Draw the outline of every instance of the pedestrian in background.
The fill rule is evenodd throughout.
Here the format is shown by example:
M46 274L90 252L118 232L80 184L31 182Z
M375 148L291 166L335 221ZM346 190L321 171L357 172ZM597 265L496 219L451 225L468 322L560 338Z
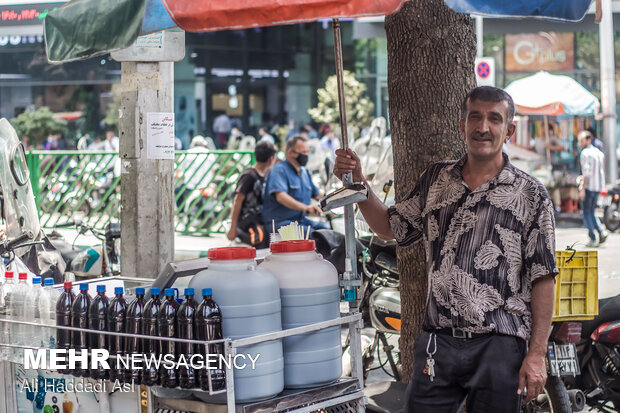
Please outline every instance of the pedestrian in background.
M580 160L582 175L580 176L579 195L582 204L584 225L588 231L589 240L586 244L586 247L596 247L605 242L609 233L603 230L600 222L595 214L595 209L597 204L599 193L605 186L604 165L604 154L592 144L593 136L590 131L585 130L578 133L578 143L581 149ZM595 231L598 233L599 237L597 242Z

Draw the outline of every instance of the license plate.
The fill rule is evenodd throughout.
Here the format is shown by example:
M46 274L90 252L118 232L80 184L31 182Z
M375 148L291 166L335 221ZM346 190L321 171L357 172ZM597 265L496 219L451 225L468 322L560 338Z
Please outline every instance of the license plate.
M600 203L601 207L606 207L610 205L611 203L611 196L602 196L598 199L600 199Z
M552 342L548 344L547 354L549 365L549 373L553 376L575 376L580 374L580 370L575 345L574 343L564 344L557 344Z

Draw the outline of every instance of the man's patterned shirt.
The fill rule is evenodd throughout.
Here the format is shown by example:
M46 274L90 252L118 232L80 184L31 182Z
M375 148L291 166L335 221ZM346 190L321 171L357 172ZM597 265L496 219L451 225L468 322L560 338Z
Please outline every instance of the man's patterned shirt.
M452 327L475 333L494 332L528 339L531 332L531 285L538 277L558 274L555 259L555 229L553 207L546 190L539 181L513 166L504 154L505 166L498 175L473 191L468 188L461 175L466 156L457 161L445 161L433 164L424 172L411 192L399 203L389 208L390 225L398 245L406 246L422 239L425 246L429 279L427 304L423 328L427 330Z

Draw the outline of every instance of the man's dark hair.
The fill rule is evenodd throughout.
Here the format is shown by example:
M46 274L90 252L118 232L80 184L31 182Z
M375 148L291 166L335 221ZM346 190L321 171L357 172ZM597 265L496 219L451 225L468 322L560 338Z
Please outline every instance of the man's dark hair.
M295 135L288 140L286 146L286 151L290 150L295 148L297 142L302 141L302 142L306 142L309 140L305 137L300 135Z
M268 161L270 157L274 156L277 152L275 146L269 142L262 141L264 142L259 142L256 146L254 151L256 162L264 162Z
M513 100L509 94L503 90L492 86L481 86L473 89L467 94L462 103L461 112L462 110L461 117L465 119L467 112L467 103L478 100L486 102L506 102L507 106L506 123L509 124L512 122L515 112L515 108Z

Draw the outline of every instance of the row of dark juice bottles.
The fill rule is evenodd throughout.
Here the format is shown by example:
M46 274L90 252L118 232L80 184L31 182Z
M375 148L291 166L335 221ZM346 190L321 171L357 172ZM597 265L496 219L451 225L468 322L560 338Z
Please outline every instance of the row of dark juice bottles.
M92 299L88 292L88 283L80 284L80 294L76 296L72 291L72 282L64 282L64 291L59 297L56 307L57 326L70 326L93 330L93 333L57 329L57 348L78 350L107 349L111 357L108 370L99 362L97 368L84 369L82 365L73 369L64 369L59 372L80 377L115 380L152 386L157 385L170 388L180 387L188 389L197 388L215 391L225 389L225 374L218 363L209 369L203 368L196 371L193 367L165 368L170 366L159 365L159 370L153 362L147 367L145 362L140 369L118 368L114 355L123 357L140 354L147 358L162 358L166 354L169 361L171 354L176 361L182 353L188 361L195 354L223 355L223 344L201 345L162 340L148 339L147 336L190 339L203 341L222 339L221 310L212 298L212 291L208 287L202 290L203 300L198 304L194 299L194 288L186 288L184 292L185 298L180 305L175 298L175 289L165 289L162 301L160 288L150 288L150 299L145 301L145 288L135 288L135 299L129 305L124 298L122 287L115 287L115 296L110 302L105 293L106 285L96 285L97 295ZM145 338L98 334L97 331L138 334ZM209 388L209 371L211 378L211 388Z

